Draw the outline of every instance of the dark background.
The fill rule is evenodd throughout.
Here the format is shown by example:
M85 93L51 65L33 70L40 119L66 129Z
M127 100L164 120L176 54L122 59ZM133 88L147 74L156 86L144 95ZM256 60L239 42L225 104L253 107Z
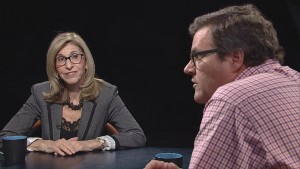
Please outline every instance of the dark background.
M227 0L166 0L147 0L105 1L89 0L81 1L77 0L57 1L18 1L12 0L1 3L0 10L0 29L1 41L0 50L1 64L0 69L1 86L0 90L1 94L0 100L1 114L0 128L2 128L19 109L30 95L30 87L35 83L47 80L45 65L46 52L51 41L58 32L65 31L74 31L80 34L87 43L94 57L96 65L96 73L105 80L118 86L120 96L143 129L148 139L147 145L152 146L183 147L192 147L201 121L203 105L196 104L193 99L194 90L189 76L183 74L183 68L189 60L189 55L191 40L187 30L189 25L195 17L229 5L253 2L273 23L278 32L279 39L287 54L285 64L300 71L300 61L298 51L300 47L300 6L298 0L280 0L276 1L266 0L249 1Z

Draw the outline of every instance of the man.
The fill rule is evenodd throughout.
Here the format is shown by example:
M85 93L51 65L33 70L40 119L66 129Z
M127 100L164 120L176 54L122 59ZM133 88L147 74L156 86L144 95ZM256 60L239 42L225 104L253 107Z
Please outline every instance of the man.
M192 76L193 86L195 90L194 99L199 104L206 103L199 133L195 139L193 151L189 167L191 169L206 168L244 168L300 168L300 73L286 66L282 66L284 55L283 50L279 44L276 31L271 22L266 19L255 6L248 4L241 6L232 6L196 18L190 26L189 31L193 38L191 50L191 59L184 69L185 73ZM172 163L167 163L153 160L146 165L145 169L162 168L179 168Z

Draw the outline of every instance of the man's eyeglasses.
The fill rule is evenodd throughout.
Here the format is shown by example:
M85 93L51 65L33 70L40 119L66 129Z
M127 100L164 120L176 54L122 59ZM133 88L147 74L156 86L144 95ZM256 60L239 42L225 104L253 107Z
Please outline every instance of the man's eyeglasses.
M209 54L218 52L219 51L216 47L215 49L213 49L202 51L197 51L199 52L195 51L191 52L190 57L195 67L196 65L196 60L200 60Z
M80 53L73 53L69 55L69 57L62 56L58 56L56 59L56 65L59 66L64 66L66 64L66 60L69 59L71 63L76 64L78 64L82 62L82 59L84 54Z

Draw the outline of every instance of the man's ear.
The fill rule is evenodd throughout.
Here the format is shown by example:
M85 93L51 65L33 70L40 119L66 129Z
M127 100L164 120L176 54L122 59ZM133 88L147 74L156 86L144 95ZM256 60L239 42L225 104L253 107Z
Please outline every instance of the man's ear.
M238 48L239 49L235 49L232 53L231 51L231 60L232 62L231 61L233 71L238 71L244 68L245 68L244 61L244 51L242 49Z

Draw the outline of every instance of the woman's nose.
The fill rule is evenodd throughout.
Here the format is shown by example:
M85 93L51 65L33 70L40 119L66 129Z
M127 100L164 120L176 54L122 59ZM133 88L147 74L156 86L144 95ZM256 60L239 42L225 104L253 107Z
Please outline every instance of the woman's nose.
M66 64L65 65L67 69L71 69L74 65L70 60L71 59L66 59Z

